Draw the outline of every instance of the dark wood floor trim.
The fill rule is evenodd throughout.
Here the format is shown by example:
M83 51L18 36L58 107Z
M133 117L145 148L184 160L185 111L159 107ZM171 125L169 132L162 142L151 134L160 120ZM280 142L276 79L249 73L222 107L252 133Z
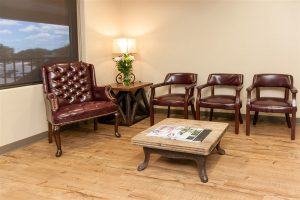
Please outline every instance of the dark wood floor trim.
M17 141L0 147L0 155L8 152L19 148L22 147L29 145L47 137L47 132L43 132L33 136Z

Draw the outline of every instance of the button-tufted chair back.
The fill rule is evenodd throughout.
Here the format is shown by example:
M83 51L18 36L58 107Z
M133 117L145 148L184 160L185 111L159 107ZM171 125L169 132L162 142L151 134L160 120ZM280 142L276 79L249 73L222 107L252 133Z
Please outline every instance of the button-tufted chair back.
M66 105L78 103L82 102L91 101L92 99L92 89L93 81L95 81L94 76L94 69L93 65L82 62L70 62L66 63L61 63L44 66L42 69L44 86L44 91L47 93L51 93L55 94L58 98L58 105Z

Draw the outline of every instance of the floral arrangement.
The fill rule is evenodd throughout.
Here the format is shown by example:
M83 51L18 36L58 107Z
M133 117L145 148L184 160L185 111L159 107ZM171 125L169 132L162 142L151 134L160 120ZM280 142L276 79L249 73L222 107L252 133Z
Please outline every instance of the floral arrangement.
M116 66L119 72L123 74L123 83L126 87L127 86L130 84L130 76L132 72L132 64L135 59L133 58L135 57L129 54L123 54L122 56L118 56L113 58L113 61L116 62Z

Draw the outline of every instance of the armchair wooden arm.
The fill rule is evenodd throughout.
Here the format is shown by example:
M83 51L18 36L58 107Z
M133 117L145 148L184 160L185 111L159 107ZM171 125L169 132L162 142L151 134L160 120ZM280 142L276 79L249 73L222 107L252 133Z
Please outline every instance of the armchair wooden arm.
M205 84L197 86L197 89L198 91L210 86L211 85Z
M96 86L97 87L93 87L93 93L95 100L106 101L111 101L115 103L117 103L117 101L111 94L111 86L107 85L109 86L104 86L100 87Z
M194 92L194 89L196 85L196 83L195 83L185 86L185 100L187 101L190 95L191 96L192 96Z
M150 101L154 98L155 94L155 89L159 87L161 87L167 85L169 85L164 82L162 83L160 83L154 84L150 86L151 90Z
M246 89L247 93L247 104L250 104L251 98L251 94L253 90L255 87L256 86L252 85Z
M294 87L290 89L291 93L295 94L294 93L296 94L298 91L298 90Z
M151 85L150 87L151 89L155 89L155 88L167 85L167 84L163 82L164 83L159 83Z
M53 93L46 93L45 96L45 100L46 102L49 106L52 112L56 112L59 108L58 100L57 96Z
M204 85L199 85L197 88L197 101L201 99L201 90L205 88L210 87L211 86L207 84L202 84Z
M297 107L296 100L296 95L298 91L295 87L291 88L290 90L292 94L292 107L295 108Z
M239 85L237 86L236 87L236 102L235 100L236 105L239 105L240 101L240 91L242 90L243 86L244 85Z
M195 82L194 84L192 84L185 86L185 90L187 90L187 91L193 88L195 88L196 84Z

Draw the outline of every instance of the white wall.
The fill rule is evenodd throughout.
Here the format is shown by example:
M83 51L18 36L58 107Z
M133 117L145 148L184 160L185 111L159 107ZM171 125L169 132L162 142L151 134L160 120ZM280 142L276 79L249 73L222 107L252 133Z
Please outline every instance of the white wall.
M198 85L206 82L208 74L220 72L229 73L241 73L245 75L244 88L249 87L254 73L284 73L293 74L295 81L295 86L300 90L300 1L271 1L260 0L252 1L232 0L228 1L216 0L161 0L157 1L143 0L122 0L122 31L125 35L137 38L139 61L139 67L141 71L142 80L156 83L162 81L167 72L194 72L199 74ZM242 99L245 105L246 93L245 88L242 93ZM297 104L300 105L300 97ZM300 112L296 115L300 118ZM244 105L243 112L246 113Z
M0 90L0 147L10 143L32 136L43 132L47 130L47 125L44 102L43 99L42 85L35 85L29 86L16 88L12 89Z

